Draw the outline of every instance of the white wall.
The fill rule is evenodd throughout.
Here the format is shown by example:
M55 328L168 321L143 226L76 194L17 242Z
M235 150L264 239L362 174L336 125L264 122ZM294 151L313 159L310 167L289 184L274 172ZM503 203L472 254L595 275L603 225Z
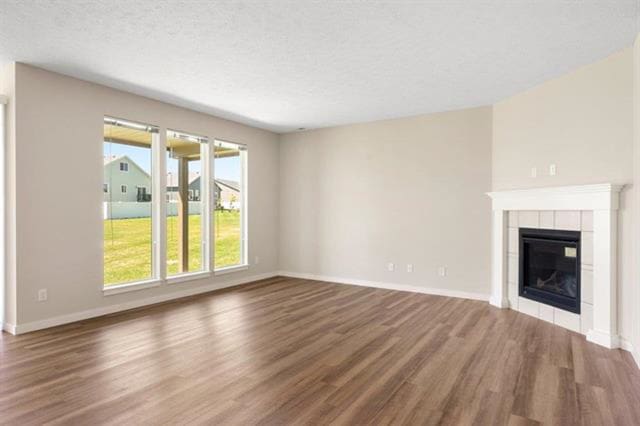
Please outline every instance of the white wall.
M15 234L9 244L15 243L15 257L9 256L16 274L8 284L17 290L17 316L13 319L20 325L90 310L107 311L109 307L151 298L157 300L171 294L205 286L220 287L240 279L276 271L278 267L277 247L278 233L278 199L273 194L278 184L279 155L277 135L269 132L46 71L22 64L16 64L16 72L17 144L12 141L16 159L10 161L9 179L16 196L15 200L9 200L16 212ZM164 128L180 129L202 135L247 144L249 151L249 260L260 255L260 265L254 265L247 271L192 282L169 285L123 294L104 296L102 291L103 119L105 115L158 125ZM48 287L50 297L47 302L37 302L37 290ZM59 197L60 187L72 187L62 203Z
M619 269L618 273L619 331L625 339L631 340L634 305L633 290L633 208L633 193L631 189L633 180L633 104L632 49L628 48L609 57L495 104L493 114L493 190L610 182L628 184L622 195L619 223ZM557 164L557 176L550 176L548 170L550 164ZM538 167L538 178L530 178L531 167Z
M280 140L280 266L283 271L475 293L488 296L490 288L490 202L487 196L491 183L491 107L480 108L286 134ZM440 277L437 272L439 265L448 267L448 276ZM397 264L395 273L386 270L387 261ZM414 272L408 273L405 266L414 264Z

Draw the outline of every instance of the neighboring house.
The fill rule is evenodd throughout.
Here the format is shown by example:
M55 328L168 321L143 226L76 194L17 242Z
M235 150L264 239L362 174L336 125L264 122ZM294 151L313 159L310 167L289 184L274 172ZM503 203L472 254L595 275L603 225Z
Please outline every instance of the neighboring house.
M200 192L201 188L200 183L200 172L189 172L189 193L188 197L189 201L200 201ZM178 201L178 178L177 173L173 173L169 172L167 175L167 201Z
M151 178L148 173L127 156L104 157L104 171L103 190L105 202L139 202L150 201Z
M215 204L227 209L240 209L240 197L239 184L238 182L220 179L215 179Z
M105 202L151 202L151 178L149 174L131 159L127 156L104 157L104 178L103 189ZM240 205L239 182L221 179L215 179L215 205L227 209L238 209ZM191 172L189 176L189 201L197 202L201 200L201 177L199 172ZM178 178L176 173L167 173L167 202L178 202Z

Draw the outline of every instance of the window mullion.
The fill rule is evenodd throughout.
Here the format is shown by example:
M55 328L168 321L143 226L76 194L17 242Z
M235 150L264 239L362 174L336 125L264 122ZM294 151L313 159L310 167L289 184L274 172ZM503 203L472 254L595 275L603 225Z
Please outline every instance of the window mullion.
M153 172L153 184L152 203L154 215L153 221L154 225L153 229L154 247L154 261L153 265L155 277L164 280L167 274L166 261L166 247L167 243L166 230L166 168L165 151L166 153L166 132L160 130L154 137L156 142L153 146L153 159L154 163Z

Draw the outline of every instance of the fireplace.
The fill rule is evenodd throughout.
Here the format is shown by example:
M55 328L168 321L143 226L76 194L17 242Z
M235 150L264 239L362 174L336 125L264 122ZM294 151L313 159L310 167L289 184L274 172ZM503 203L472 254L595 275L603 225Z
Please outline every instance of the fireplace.
M580 292L580 232L559 230L520 228L519 233L519 296L579 314L581 297Z

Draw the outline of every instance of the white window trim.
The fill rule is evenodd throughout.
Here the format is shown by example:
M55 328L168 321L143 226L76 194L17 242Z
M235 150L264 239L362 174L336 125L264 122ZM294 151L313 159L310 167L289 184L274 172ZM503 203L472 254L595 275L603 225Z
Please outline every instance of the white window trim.
M210 242L212 237L210 232L213 215L210 214L210 203L208 199L201 200L201 241L202 269L198 271L190 271L169 276L166 270L166 227L166 205L169 200L164 201L162 236L164 255L164 265L162 278L169 284L179 283L203 278L211 275L211 267ZM211 149L211 139L205 136L200 136L187 132L170 129L166 129L163 133L164 138L163 149L163 166L164 170L161 178L163 178L162 193L166 195L166 170L167 166L166 161L166 138L168 133L180 134L187 137L187 140L194 143L200 143L201 167L200 187L201 193L208 193L209 182L212 175L212 165L211 154L214 150Z
M128 193L128 185L119 185L121 186L120 191L121 189L121 193L125 194ZM124 188L124 192L123 190Z
M103 295L107 296L137 291L145 289L159 287L165 285L172 285L182 283L210 278L213 273L209 271L202 271L198 272L188 273L169 277L165 279L153 279L141 281L137 281L128 283L103 287Z
M215 276L224 275L236 272L247 270L249 269L249 265L246 263L242 264L236 265L215 269L214 273Z
M112 285L103 286L103 295L107 296L163 286L188 282L248 270L248 173L247 160L248 152L245 145L213 138L199 137L202 144L202 174L199 194L202 205L201 220L203 270L167 276L166 263L166 210L167 206L166 175L166 140L169 129L145 125L147 129L153 129L152 134L152 176L151 187L152 193L157 194L151 201L152 213L152 277L144 280ZM241 262L236 265L215 269L215 241L213 205L215 201L215 187L212 183L215 177L214 168L215 145L216 141L230 143L240 147L241 166L240 193L240 216L242 237L241 244ZM128 185L120 185L125 187L125 193L128 193ZM111 185L107 184L108 191L112 190ZM127 173L130 166L127 162Z
M197 280L202 279L209 278L213 274L209 271L198 271L196 272L189 272L177 275L173 275L167 278L165 282L170 285L175 284Z
M249 268L248 259L248 169L248 149L246 145L239 143L215 138L211 156L212 158L211 162L214 164L215 147L216 143L235 145L239 147L241 173L239 185L240 189L240 216L241 232L240 255L240 262L235 265L226 266L221 268L215 268L215 224L212 217L211 223L212 231L211 239L212 243L211 263L214 267L213 271L215 275L222 275L234 272L245 270ZM215 201L215 188L212 188L211 199ZM212 174L214 180L215 178L215 171L212 165Z
M162 280L156 279L148 279L150 280L138 281L134 281L134 282L115 285L103 286L103 295L107 296L112 295L135 291L151 288L158 287L162 284Z
M119 162L119 171L127 173L129 172L129 163L124 161L120 161L122 162ZM122 167L123 163L126 167L123 169Z
M157 210L157 205L162 203L155 201L152 204L151 218L152 226L152 242L151 277L147 279L123 283L108 285L102 284L103 295L106 296L161 286L164 278L159 272L159 264L162 259L158 255L158 246L159 236L162 231L159 227L159 216ZM136 126L151 133L152 142L151 147L152 162L151 187L156 188L160 183L157 175L162 167L162 163L158 161L158 152L164 145L164 140L160 137L161 133L158 126L142 124L113 118L105 116L102 123L109 121L114 125L127 126ZM123 186L126 189L124 193L128 193L128 185L120 185L122 190ZM127 173L129 170L129 163L125 162L119 162L127 164Z

